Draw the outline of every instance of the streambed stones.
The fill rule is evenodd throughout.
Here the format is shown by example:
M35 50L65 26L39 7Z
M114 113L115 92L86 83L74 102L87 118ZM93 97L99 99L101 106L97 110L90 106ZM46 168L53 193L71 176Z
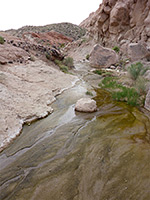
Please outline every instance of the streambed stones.
M75 107L75 111L81 112L85 112L90 113L97 111L97 108L96 101L90 98L83 98L79 99L76 103Z

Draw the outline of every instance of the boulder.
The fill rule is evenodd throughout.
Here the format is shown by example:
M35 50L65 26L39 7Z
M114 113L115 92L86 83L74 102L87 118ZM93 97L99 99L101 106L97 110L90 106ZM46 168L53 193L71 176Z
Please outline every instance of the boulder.
M146 96L145 103L145 108L150 111L150 88Z
M146 59L150 59L150 52L147 48L146 44L142 43L130 43L128 46L128 55L131 60L131 61L135 61L146 58Z
M105 48L98 44L96 44L93 49L90 55L89 62L90 60L90 64L94 67L103 68L111 67L110 66L114 64L118 61L118 56L115 51L109 48Z
M79 99L76 103L75 108L76 111L80 112L84 112L91 113L97 111L97 108L96 101L90 98L83 98Z

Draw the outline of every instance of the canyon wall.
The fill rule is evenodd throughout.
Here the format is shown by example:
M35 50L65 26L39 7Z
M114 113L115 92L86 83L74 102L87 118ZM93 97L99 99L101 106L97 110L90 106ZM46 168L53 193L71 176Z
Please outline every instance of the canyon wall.
M103 0L96 12L91 13L88 18L81 22L80 26L86 28L89 32L90 36L97 42L98 42L104 46L112 47L115 46L119 46L123 48L130 43L135 43L139 42L146 43L149 47L150 43L150 0Z

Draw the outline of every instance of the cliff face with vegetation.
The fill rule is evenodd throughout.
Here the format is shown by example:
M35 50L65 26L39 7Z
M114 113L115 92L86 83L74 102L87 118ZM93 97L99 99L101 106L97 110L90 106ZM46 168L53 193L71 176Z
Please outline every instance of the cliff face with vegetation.
M107 46L112 46L120 44L119 45L121 46L125 44L133 43L141 41L142 42L146 42L149 46L150 42L150 0L103 0L102 4L99 7L96 12L90 14L88 18L83 21L80 25L80 26L85 28L89 31L91 36L97 41L101 43L102 45Z

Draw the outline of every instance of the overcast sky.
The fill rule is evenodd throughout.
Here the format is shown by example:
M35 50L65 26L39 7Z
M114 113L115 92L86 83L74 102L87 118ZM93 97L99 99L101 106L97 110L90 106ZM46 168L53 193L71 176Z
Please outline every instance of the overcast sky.
M86 18L88 17L90 13L97 10L102 0L94 0L90 1L86 0L1 0L1 4L0 19L1 19L0 26L0 30L4 30L14 28L19 28L26 25L44 25L53 23L66 22L70 22L78 25L81 22Z

